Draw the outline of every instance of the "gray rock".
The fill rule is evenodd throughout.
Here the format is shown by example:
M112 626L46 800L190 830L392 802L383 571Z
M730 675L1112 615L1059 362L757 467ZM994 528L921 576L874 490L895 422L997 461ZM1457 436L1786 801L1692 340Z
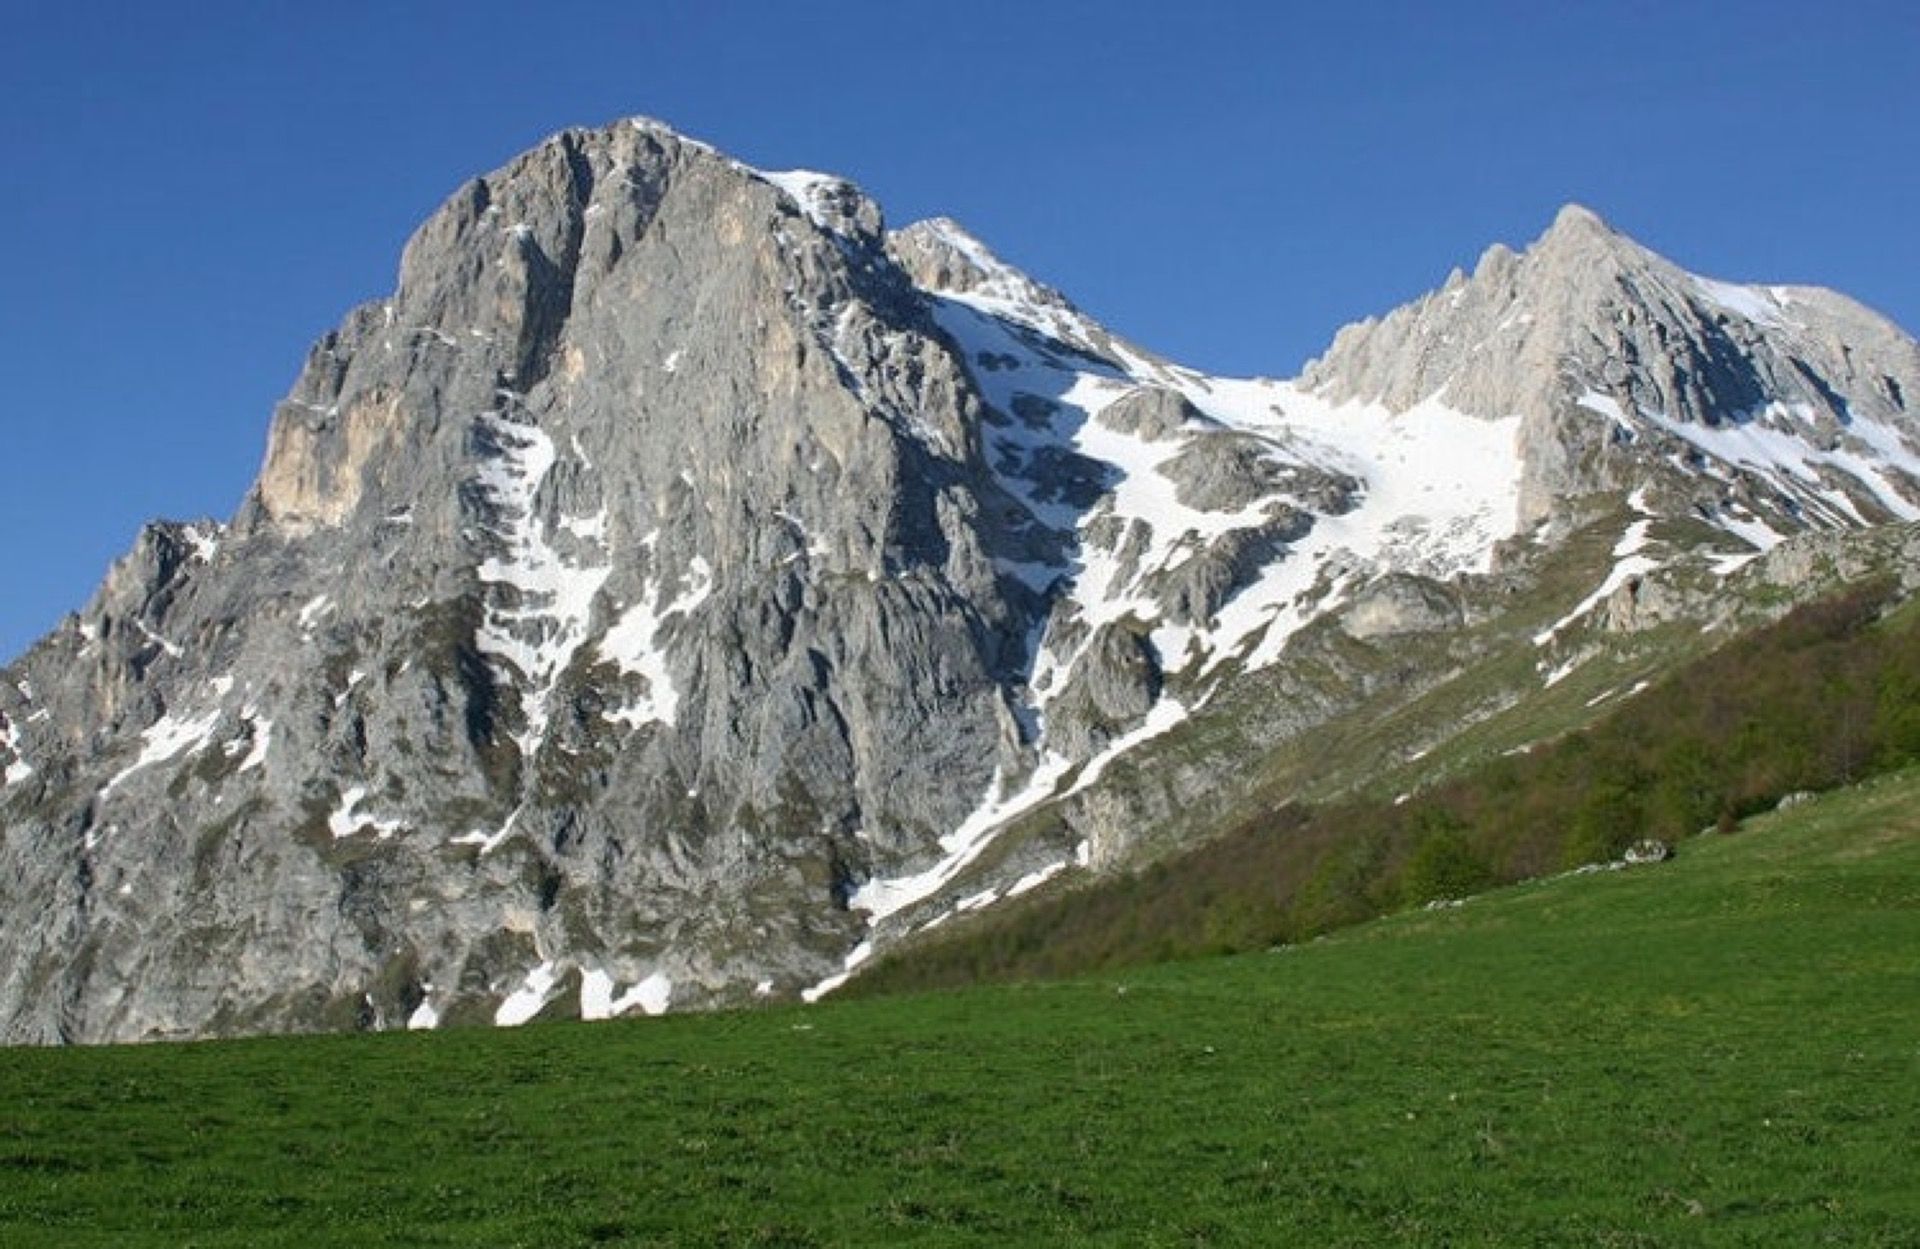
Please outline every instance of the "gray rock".
M1086 759L1141 722L1161 695L1162 677L1159 660L1143 628L1133 622L1115 622L1094 631L1083 660L1074 667L1071 679L1050 707L1051 740L1071 757Z
M1391 574L1372 583L1356 594L1342 614L1341 624L1351 637L1367 639L1443 631L1460 627L1464 621L1463 609L1456 594L1430 579L1404 574Z
M1143 386L1129 392L1103 410L1098 417L1100 423L1117 431L1152 441L1163 441L1174 438L1188 428L1217 427L1217 423L1206 417L1181 393L1163 386Z
M1161 472L1175 483L1177 497L1182 504L1203 511L1234 513L1269 501L1284 505L1295 501L1323 514L1338 514L1350 509L1358 484L1351 477L1288 461L1280 448L1247 434L1221 430L1204 430L1190 437L1184 450L1164 463Z

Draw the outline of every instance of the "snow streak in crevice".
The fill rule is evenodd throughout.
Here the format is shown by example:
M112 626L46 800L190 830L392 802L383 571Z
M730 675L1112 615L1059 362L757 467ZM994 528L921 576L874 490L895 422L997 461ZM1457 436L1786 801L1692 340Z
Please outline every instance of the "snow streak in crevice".
M495 452L482 466L477 480L501 520L497 534L505 553L483 561L476 574L489 591L486 615L477 635L477 645L520 690L526 725L514 738L523 757L532 758L545 740L554 694L574 655L588 639L595 598L612 570L604 540L604 517L548 519L541 509L541 488L558 459L551 437L532 423L494 411L478 417L479 433ZM594 552L592 561L568 555L552 542L555 528L567 532L571 546Z

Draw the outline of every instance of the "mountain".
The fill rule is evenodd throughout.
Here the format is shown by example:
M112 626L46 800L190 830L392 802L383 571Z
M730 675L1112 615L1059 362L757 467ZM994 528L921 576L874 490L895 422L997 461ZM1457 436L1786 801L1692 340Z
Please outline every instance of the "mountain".
M1121 340L946 219L887 232L878 206L842 179L754 170L651 121L566 133L458 191L407 243L394 295L354 311L316 346L272 423L262 472L231 522L150 525L87 606L0 675L0 1038L49 1043L658 1012L828 992L879 951L963 914L1206 834L1266 759L1381 704L1414 701L1474 657L1521 653L1532 685L1563 679L1606 631L1735 626L1850 568L1847 536L1920 517L1919 348L1896 327L1831 292L1724 285L1688 275L1571 207L1522 255L1499 248L1417 304L1345 331L1295 382L1209 377Z

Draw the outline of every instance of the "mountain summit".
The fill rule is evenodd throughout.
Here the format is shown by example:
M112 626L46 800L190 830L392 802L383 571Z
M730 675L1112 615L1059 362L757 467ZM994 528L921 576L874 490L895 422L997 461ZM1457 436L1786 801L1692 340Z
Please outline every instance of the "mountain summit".
M1189 821L1259 752L1333 722L1379 692L1357 652L1487 622L1553 564L1564 538L1631 499L1635 523L1686 518L1700 549L1667 558L1690 576L1725 577L1796 535L1920 516L1916 345L1888 322L1828 291L1729 285L1687 275L1573 206L1523 255L1498 247L1432 296L1341 333L1298 382L1210 378L1129 344L943 218L888 233L878 205L837 177L755 170L651 121L566 132L455 193L408 242L393 295L355 310L317 345L272 421L261 474L232 522L150 525L86 607L0 675L0 1038L39 1043L650 1013L828 992L877 952L977 909L1133 860L1147 828ZM1429 680L1403 663L1395 689Z
M1712 467L1695 493L1698 504L1710 508L1734 481L1765 521L1783 533L1830 509L1828 495L1838 491L1848 517L1920 519L1911 458L1902 441L1912 422L1904 382L1920 364L1914 341L1891 323L1832 291L1803 287L1735 285L1690 274L1620 234L1583 206L1567 205L1547 232L1521 255L1497 245L1486 252L1470 278L1457 273L1442 289L1384 318L1342 329L1326 356L1308 365L1304 384L1333 400L1379 402L1398 412L1437 394L1452 408L1484 416L1523 414L1527 472L1523 509L1529 520L1546 517L1556 499L1630 483L1648 457L1610 453L1608 447L1635 440ZM1785 436L1775 445L1761 431Z

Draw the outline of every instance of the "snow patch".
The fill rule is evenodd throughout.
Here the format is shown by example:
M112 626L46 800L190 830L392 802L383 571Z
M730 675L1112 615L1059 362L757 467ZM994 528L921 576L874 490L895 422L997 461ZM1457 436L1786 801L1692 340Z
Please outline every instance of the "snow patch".
M759 177L784 192L801 210L816 227L829 232L838 232L838 225L827 213L826 206L833 196L842 192L848 185L843 179L827 174L806 170L773 172L754 170Z
M623 673L645 678L648 691L626 706L607 710L604 718L632 729L651 722L675 725L680 697L669 668L669 659L659 632L670 619L689 615L708 599L713 587L713 571L705 559L695 555L689 562L684 585L677 597L663 602L663 586L650 586L646 598L626 611L602 637L596 647L600 655L617 665Z
M258 717L257 708L250 705L241 711L245 733L230 740L222 746L222 752L229 758L245 753L235 771L236 775L250 771L264 764L270 747L273 724L271 720Z
M964 897L955 904L955 911L961 913L982 909L998 901L1000 896L997 889L990 888L983 891Z
M184 753L198 752L207 746L222 716L221 710L217 707L198 716L167 714L143 731L141 752L133 762L112 777L99 793L103 798L112 793L119 785L136 772L152 765L170 760Z
M217 552L223 528L216 524L195 523L184 526L181 532L190 547L190 558L200 563L211 563Z
M898 878L872 878L858 888L849 899L849 908L867 913L872 925L937 893L977 859L1008 824L1046 801L1075 796L1096 782L1110 763L1139 745L1172 729L1188 717L1189 710L1174 699L1164 698L1153 707L1138 727L1114 740L1083 764L1072 785L1060 793L1060 782L1074 769L1071 761L1056 753L1048 754L1020 788L1011 794L1003 793L1005 779L997 771L980 805L951 832L940 839L941 857L922 871Z
M1660 568L1659 562L1641 554L1650 542L1649 534L1653 516L1647 511L1646 490L1643 486L1629 497L1629 504L1640 516L1631 523L1611 552L1615 564L1600 585L1557 621L1533 636L1534 646L1542 647L1551 643L1560 631L1581 619L1630 581Z
M1690 275L1694 290L1708 303L1751 322L1776 327L1784 324L1781 308L1769 288L1741 285Z
M537 427L491 411L477 418L477 425L499 451L482 465L476 479L503 519L499 533L507 554L485 560L476 571L481 583L499 589L491 598L475 645L510 677L524 682L522 705L527 724L514 738L523 757L532 757L545 740L554 692L575 654L587 638L595 599L613 567L604 547L597 552L602 562L582 564L551 544L547 525L535 506L539 489L558 459L552 439ZM556 525L593 547L605 524L603 516L584 520L561 519Z
M139 632L171 658L178 659L184 656L184 649L156 632L142 618L134 617L133 622Z
M341 794L339 807L328 816L328 830L336 840L351 836L370 829L381 840L387 839L406 827L402 821L394 819L380 819L362 812L358 809L368 795L365 786L354 785Z
M1550 688L1570 675L1585 662L1586 656L1574 656L1563 663L1545 672L1543 683L1543 688Z
M302 632L311 632L321 618L333 611L335 606L329 596L323 593L307 601L299 610L297 617L297 623Z
M438 1027L441 1020L440 1012L429 1000L424 998L410 1015L406 1023L407 1029L412 1031L431 1030ZM432 986L423 986L430 991Z
M1026 893L1044 884L1071 866L1071 862L1063 860L1044 867L1021 877L1007 889L1005 896L1010 899Z
M874 924L936 893L982 853L1002 826L1053 796L1058 784L1071 768L1071 762L1059 754L1047 755L1022 787L1012 793L1003 793L1004 780L997 770L980 805L953 830L940 839L941 858L920 872L895 878L874 877L860 886L849 899L849 908L867 913Z
M558 965L552 961L543 961L527 973L522 985L507 997L496 1010L493 1022L498 1026L509 1027L521 1025L536 1017L554 998L559 979Z
M846 957L842 971L824 979L812 987L802 990L802 1000L811 1005L843 985L859 967L871 958L874 948L871 941L863 941Z
M4 715L0 713L0 750L15 755L0 775L0 787L10 786L25 781L34 774L34 770L20 752L18 728Z
M673 985L671 980L659 972L654 972L623 993L616 992L616 983L609 973L596 969L582 973L580 996L580 1015L583 1020L602 1020L616 1017L638 1007L650 1017L665 1014L670 1004Z
M525 808L521 805L512 812L499 830L490 834L481 830L475 830L449 839L448 844L455 846L477 846L480 857L490 853L504 843L513 832L517 823Z

